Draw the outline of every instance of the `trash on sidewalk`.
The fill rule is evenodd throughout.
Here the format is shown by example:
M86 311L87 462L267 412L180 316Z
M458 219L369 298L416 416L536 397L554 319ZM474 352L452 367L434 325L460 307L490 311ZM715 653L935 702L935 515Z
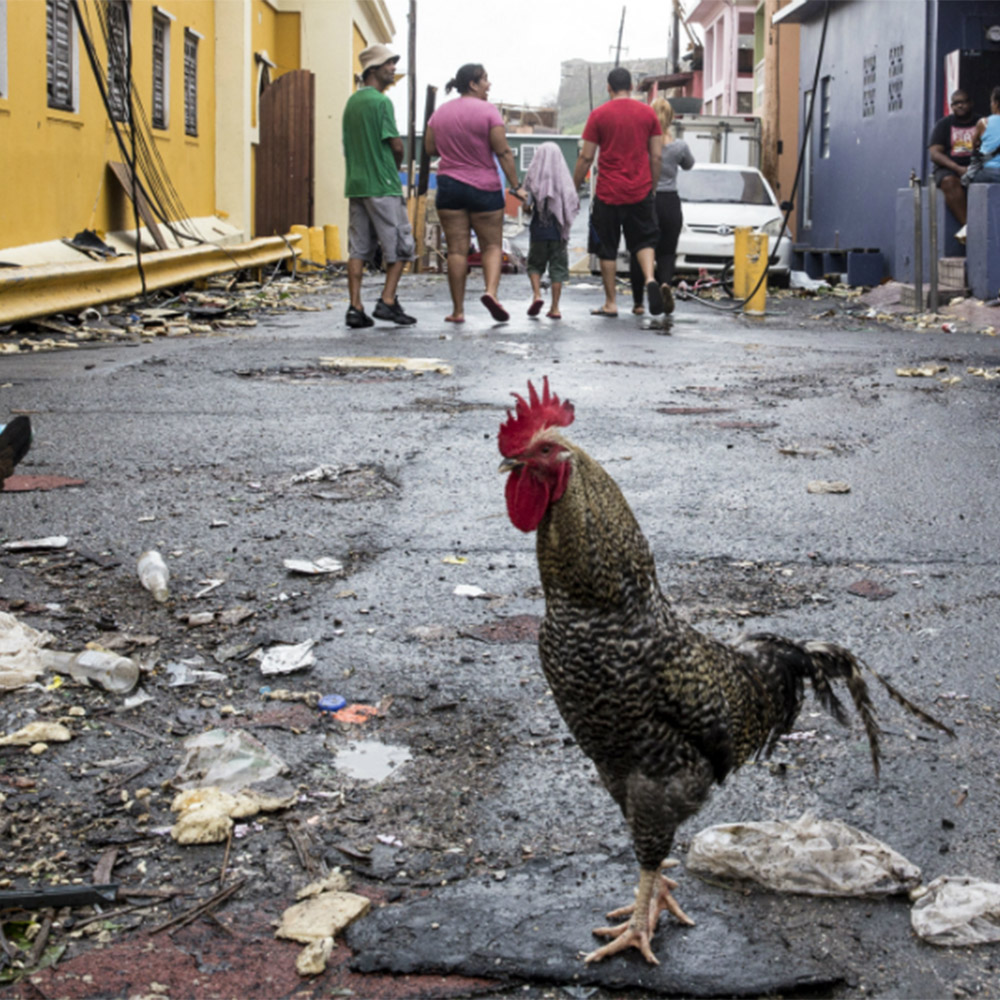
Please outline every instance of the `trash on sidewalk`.
M41 657L42 648L53 639L50 634L35 629L21 622L12 614L0 611L0 691L13 690L31 683L47 669Z
M895 374L900 377L933 377L948 370L946 365L940 364L927 364L921 366L903 367L897 368Z
M27 746L32 747L53 742L67 742L71 740L73 735L70 729L60 723L34 721L26 725L19 730L0 738L0 745L9 746Z
M164 668L167 674L169 686L174 687L189 686L205 682L216 682L226 680L226 675L217 671L204 669L205 661L200 657L195 657L190 659L168 662Z
M806 491L811 494L845 494L851 492L851 486L846 482L842 481L812 480L806 484Z
M234 794L278 776L288 770L284 761L251 735L241 730L212 729L187 738L183 743L185 754L172 783L181 790L214 786L223 791Z
M49 536L41 538L12 541L4 543L4 548L10 552L19 552L43 550L58 550L66 548L69 543L68 536Z
M319 357L319 364L321 368L340 370L370 369L395 371L402 370L418 375L429 373L448 375L454 374L452 366L444 359L417 357L412 358L385 356L361 356L357 357L345 356Z
M165 603L169 597L169 570L161 554L154 550L147 550L140 555L137 564L137 571L142 586L153 595L154 599L159 603Z
M47 669L57 673L66 674L85 684L96 683L108 692L116 694L128 694L137 686L140 675L140 667L134 659L125 657L94 644L89 645L78 653L49 650L42 650L41 659Z
M86 486L86 481L82 479L51 475L27 475L15 474L8 477L4 482L2 488L3 492L22 492L45 491L68 487Z
M171 804L171 810L178 813L177 820L170 830L170 836L179 844L205 844L225 841L233 830L234 820L252 817L263 811L271 812L289 808L297 802L297 795L293 792L286 795L269 795L259 791L246 790L235 793L224 792L215 785L184 790L176 795Z
M920 870L900 854L865 832L837 820L821 820L808 811L795 821L753 822L713 826L699 832L692 840L686 862L688 869L718 876L750 880L772 891L843 897L887 895L908 892L920 883Z
M942 876L932 881L917 899L911 910L911 923L914 931L923 940L938 946L966 946L1000 941L1000 884L987 882L967 876Z
M285 559L282 564L289 572L304 575L318 575L339 573L343 572L343 564L337 559L330 557L320 557L314 560L304 559Z
M312 648L316 645L317 640L307 640L296 644L279 644L272 646L265 651L261 648L250 654L249 659L259 660L261 672L266 675L283 674L307 668L315 664L316 659L312 652Z

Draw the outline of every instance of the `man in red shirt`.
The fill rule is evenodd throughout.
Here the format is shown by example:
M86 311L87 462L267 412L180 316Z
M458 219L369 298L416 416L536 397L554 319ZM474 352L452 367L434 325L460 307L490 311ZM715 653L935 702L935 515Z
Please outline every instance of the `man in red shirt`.
M632 80L628 70L618 66L609 73L607 87L611 99L591 112L584 129L582 147L574 172L574 184L579 187L593 163L598 149L600 153L591 219L596 241L606 302L593 314L617 317L616 290L616 266L619 240L623 230L628 251L634 254L644 276L651 314L662 314L664 310L662 294L654 276L658 226L654 204L654 193L661 166L662 132L657 116L648 105L631 98Z

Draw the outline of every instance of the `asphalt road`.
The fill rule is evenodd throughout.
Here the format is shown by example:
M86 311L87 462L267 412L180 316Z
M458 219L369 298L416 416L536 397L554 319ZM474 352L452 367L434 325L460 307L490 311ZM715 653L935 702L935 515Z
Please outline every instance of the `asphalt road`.
M920 866L925 882L945 873L994 879L1000 857L996 650L1000 383L969 372L1000 366L1000 345L991 337L886 327L807 300L773 299L762 321L681 302L668 331L626 314L614 321L588 315L601 300L596 278L565 290L562 321L527 319L527 278L506 276L500 293L514 318L496 326L471 294L464 327L443 323L449 305L442 278L404 278L399 297L418 325L347 331L342 278L308 297L320 311L260 314L257 328L3 359L2 409L31 411L35 444L19 473L82 477L82 488L4 495L0 525L6 539L66 534L73 545L119 562L97 573L59 567L55 558L0 555L0 598L71 649L111 631L158 634L161 660L272 640L316 640L317 663L292 683L383 707L364 735L408 750L413 758L382 784L349 780L332 765L333 752L358 735L349 726L266 730L261 737L290 763L329 864L343 864L382 906L348 932L356 971L490 977L519 997L588 988L714 996L804 992L841 997L1000 996L996 948L936 949L914 938L906 899L832 901L733 888L680 872L678 898L699 926L685 931L663 919L653 945L664 964L654 971L631 954L586 969L579 960L593 926L630 893L634 877L625 826L557 715L540 673L532 635L543 610L531 537L516 531L506 517L495 436L511 394L543 376L577 407L571 434L620 484L653 548L662 586L697 626L724 637L748 628L843 642L959 731L953 743L878 699L886 734L882 780L874 780L859 725L844 731L807 702L798 739L732 777L682 830L677 857L697 830L714 822L795 818L807 809L864 828ZM163 682L162 670L142 682L155 700L119 716L167 740L138 746L163 758L143 782L170 779L184 734L218 724L223 701L252 714L262 679L252 663L233 657L226 698L194 700ZM231 862L260 887L246 905L277 915L306 879L266 825ZM168 554L175 598L161 609L134 582L134 559L148 547ZM438 359L449 371L325 370L318 360L335 356ZM219 863L220 849L166 846L170 864L152 849L143 877ZM283 558L337 557L347 572L335 580L288 577ZM68 785L57 749L41 760L6 754L3 767ZM0 727L7 731L38 711L40 694L0 694ZM182 615L240 606L255 614L232 627L190 628ZM291 477L324 464L336 467L337 479L297 485ZM847 494L808 493L811 480L847 482ZM897 368L942 365L933 376L899 377ZM120 860L119 877L139 880L138 857ZM73 753L110 756L95 736ZM368 861L341 852L343 844L365 845ZM193 598L209 578L226 581L204 598ZM478 599L455 594L459 584L482 588ZM167 794L153 822L170 824Z

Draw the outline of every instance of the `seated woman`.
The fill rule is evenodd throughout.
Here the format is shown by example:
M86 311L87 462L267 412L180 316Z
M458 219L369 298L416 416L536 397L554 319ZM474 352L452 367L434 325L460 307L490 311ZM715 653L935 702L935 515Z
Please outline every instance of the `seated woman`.
M506 130L499 112L486 99L491 84L483 65L466 63L446 85L446 93L457 88L460 98L444 104L435 111L427 125L423 144L430 156L438 156L436 208L447 241L447 272L454 311L445 320L456 323L464 323L464 299L471 230L475 231L481 252L485 289L481 301L498 323L507 321L510 314L499 304L498 291L502 265L502 238L504 194L494 155L515 194L519 188L513 153L506 140Z

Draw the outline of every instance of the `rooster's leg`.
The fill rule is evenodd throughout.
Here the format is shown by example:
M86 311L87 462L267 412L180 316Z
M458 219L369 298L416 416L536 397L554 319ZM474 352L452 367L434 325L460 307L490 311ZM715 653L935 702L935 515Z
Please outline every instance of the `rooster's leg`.
M672 895L671 890L677 887L677 883L653 869L641 869L638 889L635 903L607 914L611 918L631 914L630 920L614 927L595 928L593 934L613 938L608 944L586 955L584 961L588 963L597 961L630 947L637 947L650 964L659 964L651 949L650 938L660 914L666 909L680 922L692 927L694 923L681 909Z

